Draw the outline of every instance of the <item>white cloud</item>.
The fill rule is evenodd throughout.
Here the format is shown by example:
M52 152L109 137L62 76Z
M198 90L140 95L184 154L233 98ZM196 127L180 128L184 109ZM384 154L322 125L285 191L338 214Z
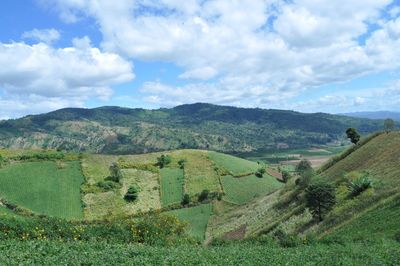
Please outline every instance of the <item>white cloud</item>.
M89 38L85 37L81 39L75 39L73 42L75 46L57 49L43 43L31 45L23 43L0 43L0 65L5 67L0 68L0 88L3 92L1 103L3 115L8 110L22 110L26 104L38 103L37 107L44 111L63 106L81 106L85 100L92 98L103 100L109 99L112 93L111 85L131 81L134 77L131 64L116 54L102 52L97 48L91 47ZM22 104L13 104L18 101ZM8 105L9 109L3 108Z
M57 30L53 29L40 29L42 30L36 29L31 30L33 31L24 32L21 37L25 39L32 39L36 41L43 42L49 44L50 44L60 39L60 34Z
M119 1L97 0L60 0L51 2L65 21L72 22L78 20L80 16L92 16L97 22L103 35L102 46L105 50L135 59L172 62L185 70L179 77L186 79L199 79L200 82L176 87L167 84L147 83L142 89L148 101L164 103L171 102L205 101L233 104L240 101L241 105L253 103L268 106L271 102L293 97L308 89L331 83L344 82L362 76L381 71L392 70L400 67L399 21L396 3L389 11L391 17L383 17L384 10L394 1L388 0L338 0L332 1L298 0L289 1L277 0L228 1L224 0L205 1L201 0L178 1L174 0L139 0ZM165 86L161 92L150 88Z

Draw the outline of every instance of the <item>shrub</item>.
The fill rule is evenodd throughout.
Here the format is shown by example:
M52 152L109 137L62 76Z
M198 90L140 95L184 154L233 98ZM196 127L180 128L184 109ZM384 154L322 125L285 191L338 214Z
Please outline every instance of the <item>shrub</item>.
M116 188L120 188L121 186L120 184L109 180L104 180L106 181L101 181L96 184L99 188L101 188L105 191L107 191L112 190Z
M131 226L131 230L135 241L152 245L167 245L175 243L180 241L184 238L186 231L187 224L179 221L175 216L171 216L163 214L144 214L139 221L135 223Z
M312 169L312 167L310 161L306 159L302 159L297 165L296 167L296 171L300 174L304 173L308 171L311 171Z
M168 155L161 155L161 156L157 158L157 162L156 165L157 165L161 168L162 168L171 163L172 160L170 156Z
M208 199L209 194L209 190L206 189L202 191L198 197L198 201L201 202L202 202Z
M138 195L139 189L135 186L130 186L127 192L124 197L125 200L131 202L135 201L138 197Z
M122 174L120 168L117 163L111 163L113 164L109 167L110 175L105 180L111 181L119 183L122 178Z
M265 174L266 170L263 168L259 168L255 173L256 176L261 178Z
M188 205L190 202L190 196L188 194L184 194L184 195L181 202L182 205Z
M369 179L369 175L370 174L366 173L365 174L359 177L353 181L349 183L350 197L353 198L359 195L363 192L369 188L370 188L374 185L373 184L372 180Z
M288 180L292 177L290 173L287 171L284 170L281 172L283 180L285 183L289 181Z
M178 164L180 169L184 169L186 161L185 159L182 159L178 161Z
M396 234L395 232L394 238L396 241L400 243L400 232L399 230Z

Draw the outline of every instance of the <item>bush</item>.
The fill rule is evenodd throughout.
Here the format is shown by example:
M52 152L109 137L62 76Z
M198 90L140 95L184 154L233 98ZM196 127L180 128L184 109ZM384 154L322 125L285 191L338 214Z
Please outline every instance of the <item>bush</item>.
M306 159L302 159L298 164L296 167L296 171L300 174L307 172L312 170L312 167L310 161Z
M168 155L161 155L161 156L157 158L157 162L156 165L157 165L161 168L162 168L171 163L172 160L170 156Z
M363 192L369 188L370 188L374 185L373 184L372 180L369 179L369 174L367 173L366 172L363 176L359 177L355 180L349 183L350 197L353 198L359 195Z
M281 173L282 174L282 178L285 183L288 182L289 178L290 180L292 176L291 175L288 171L283 170Z
M135 201L138 197L138 195L139 189L135 186L130 186L127 192L124 197L125 200L131 202Z
M198 201L201 202L202 202L208 199L209 194L209 190L206 189L202 191L198 197Z
M117 163L111 163L113 164L109 167L110 175L104 180L108 181L112 181L118 183L119 183L122 178L122 174L120 168Z
M260 178L263 177L264 173L265 175L266 170L263 168L259 168L255 173L256 176Z
M400 243L400 232L399 230L396 234L395 232L394 238L396 241Z
M183 198L182 199L181 204L184 206L189 204L190 202L190 196L188 194L184 194Z
M182 159L178 161L178 164L180 169L184 169L186 161L185 159Z
M109 191L117 188L120 188L121 186L120 184L109 180L104 180L106 181L101 181L96 184L97 186L105 191Z
M135 223L131 226L131 230L134 238L136 242L149 244L152 245L169 245L184 240L186 231L187 224L179 221L176 217L163 214L145 214L139 221Z

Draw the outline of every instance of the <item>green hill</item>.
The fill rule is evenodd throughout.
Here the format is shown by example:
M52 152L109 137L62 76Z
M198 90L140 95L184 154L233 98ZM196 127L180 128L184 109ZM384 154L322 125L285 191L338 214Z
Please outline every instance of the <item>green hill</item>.
M296 183L296 177L292 178L283 188L273 193L255 200L243 206L229 210L213 217L210 221L207 234L209 237L207 241L217 238L228 239L237 232L242 231L241 238L251 237L261 234L273 235L279 232L286 235L301 236L311 235L321 238L339 237L354 239L361 239L383 238L394 239L396 234L400 235L400 220L398 219L400 211L400 133L396 132L376 134L361 141L359 145L351 148L321 167L319 175L333 183L336 189L336 196L337 202L333 209L328 213L323 221L319 223L314 220L304 203L304 192ZM373 186L355 197L349 197L349 183L358 177L368 175L369 179L373 181Z
M41 115L33 115L18 119L0 122L0 147L21 148L56 148L64 150L119 154L140 153L187 148L212 150L224 152L248 152L275 149L278 145L293 148L304 148L313 145L319 145L337 141L344 141L344 131L349 127L356 127L363 134L371 132L381 128L382 121L371 120L319 113L307 114L292 111L240 108L198 103L194 104L178 106L174 108L153 110L121 108L117 107L103 107L92 109L68 108Z

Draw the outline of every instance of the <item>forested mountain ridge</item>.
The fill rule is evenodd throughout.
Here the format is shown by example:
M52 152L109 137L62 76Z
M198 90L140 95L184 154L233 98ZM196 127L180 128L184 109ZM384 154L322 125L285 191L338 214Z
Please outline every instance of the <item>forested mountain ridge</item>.
M56 148L65 150L84 151L104 153L141 153L153 151L178 149L183 148L194 148L207 149L226 152L240 152L275 149L278 143L285 143L290 147L307 147L313 145L318 145L344 139L344 131L349 127L355 127L362 133L368 133L381 128L382 122L373 120L320 113L307 114L291 111L254 108L241 108L200 103L177 106L169 109L163 108L155 110L135 109L116 107L101 107L92 109L74 108L67 108L44 114L27 116L19 119L0 121L0 147L25 148Z

